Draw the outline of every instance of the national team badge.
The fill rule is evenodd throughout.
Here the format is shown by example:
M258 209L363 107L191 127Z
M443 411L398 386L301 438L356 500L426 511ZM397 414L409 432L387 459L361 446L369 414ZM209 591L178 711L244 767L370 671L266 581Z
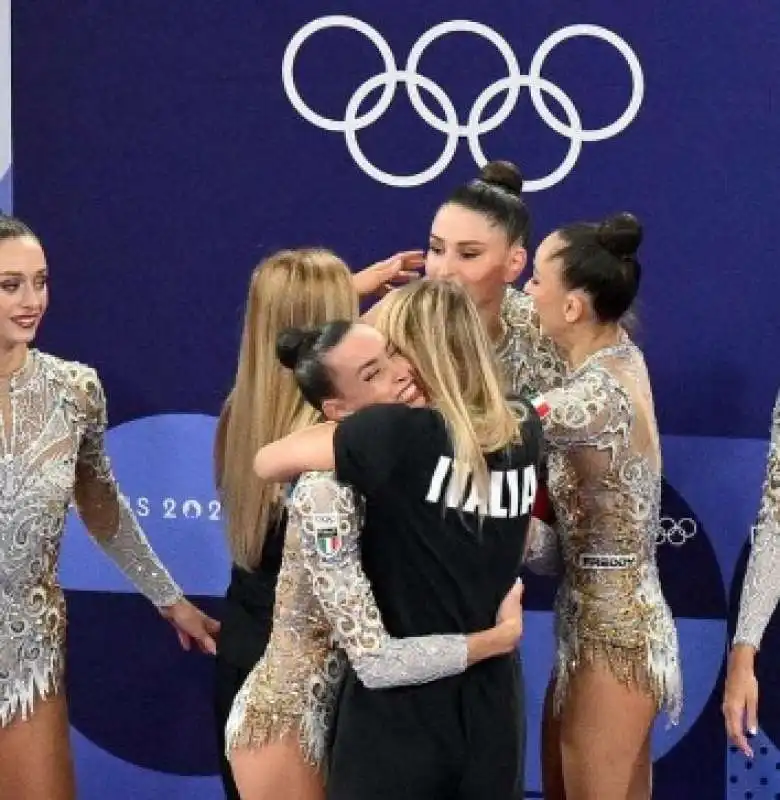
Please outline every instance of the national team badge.
M343 547L344 543L344 539L339 530L337 514L315 514L314 525L316 537L316 548L318 553L325 558L331 558L337 555Z
M550 407L543 396L539 395L532 400L532 404L534 407L539 417L542 418L546 417L550 412Z

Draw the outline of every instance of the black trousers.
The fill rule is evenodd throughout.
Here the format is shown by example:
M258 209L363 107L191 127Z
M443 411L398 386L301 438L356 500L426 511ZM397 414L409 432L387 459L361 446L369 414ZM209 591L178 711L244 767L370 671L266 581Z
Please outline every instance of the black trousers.
M233 700L243 684L251 669L239 668L217 655L216 661L214 694L216 731L219 748L219 759L220 773L225 793L226 800L240 800L240 796L233 779L230 765L225 756L225 727L231 708Z
M421 686L378 691L365 689L352 672L344 685L332 748L327 788L327 800L516 800L524 798L525 714L522 678L516 658L507 656L472 667L465 674Z

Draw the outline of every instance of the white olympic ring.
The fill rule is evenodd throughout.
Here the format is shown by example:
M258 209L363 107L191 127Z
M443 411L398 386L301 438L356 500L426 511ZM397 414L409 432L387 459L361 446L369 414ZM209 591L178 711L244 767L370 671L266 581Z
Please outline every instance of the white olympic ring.
M384 37L374 28L360 19L344 15L331 15L314 19L298 30L290 40L282 59L282 82L289 100L297 112L310 123L324 130L344 134L348 150L356 163L368 176L381 183L400 188L419 186L441 175L454 158L459 139L466 138L473 158L480 168L488 162L478 137L501 126L513 111L522 88L527 86L534 107L541 118L553 131L570 140L569 148L561 164L544 178L525 181L524 192L548 189L566 178L576 164L584 142L599 142L620 134L631 124L639 112L644 96L644 76L638 57L627 42L611 30L593 24L574 24L556 31L544 40L532 58L527 76L522 74L513 50L504 38L489 26L469 20L453 20L440 23L422 34L412 46L404 69L398 69L393 52ZM583 128L579 113L570 97L559 87L541 76L545 60L556 46L570 38L591 37L611 44L627 61L632 81L632 93L626 109L613 123L597 129ZM320 115L306 104L298 90L294 76L295 59L301 47L313 34L332 28L346 28L362 34L375 45L383 61L384 71L364 81L349 98L343 121ZM395 175L381 170L369 161L358 145L357 133L377 121L393 102L398 82L403 82L412 107L426 123L447 137L442 153L430 167L412 175ZM416 71L425 50L436 40L450 33L471 33L487 40L497 48L506 64L508 75L495 81L482 91L474 102L465 125L460 123L454 104L440 86ZM491 100L504 91L507 95L498 110L485 120L480 117ZM444 120L433 113L422 99L420 88L430 93L443 110ZM359 108L371 91L383 87L375 106L359 116ZM560 121L550 110L543 97L546 92L561 106L568 123Z
M411 187L421 185L441 174L451 161L455 154L459 138L456 133L448 132L446 143L441 155L431 167L418 173L407 176L397 176L380 170L367 159L358 145L357 138L356 114L360 105L369 94L380 85L391 86L394 92L396 83L402 79L410 89L418 83L433 95L443 108L447 121L451 125L458 126L457 112L449 97L436 83L424 76L404 71L397 71L393 74L387 73L377 75L364 82L355 92L349 100L345 115L346 130L345 135L348 148L357 164L371 177L379 182L398 187Z
M667 543L677 547L681 546L696 535L698 529L695 520L688 518L683 518L676 520L670 517L660 517L656 538L657 545Z

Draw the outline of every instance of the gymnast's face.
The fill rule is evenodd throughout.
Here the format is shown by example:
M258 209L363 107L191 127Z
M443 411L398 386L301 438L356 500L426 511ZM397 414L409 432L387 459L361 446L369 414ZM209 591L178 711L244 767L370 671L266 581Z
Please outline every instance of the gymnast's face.
M431 228L425 266L428 277L451 280L464 287L479 310L497 311L503 298L506 284L514 282L519 276L526 263L526 252L524 248L510 243L505 230L482 214L452 203L441 206L434 219Z
M532 298L543 332L555 340L560 340L574 323L580 320L585 310L585 299L581 291L570 291L564 283L562 277L563 261L559 254L567 243L554 231L539 246L535 255L533 272L525 287L525 291Z
M329 419L338 420L359 409L379 403L403 403L414 406L425 404L425 400L416 383L409 362L388 343L384 336L371 326L357 322L337 345L328 351L324 358L324 364L328 369L338 396L323 402L323 411Z
M7 349L29 344L34 338L48 303L47 266L44 253L36 238L28 236L0 240L0 347Z

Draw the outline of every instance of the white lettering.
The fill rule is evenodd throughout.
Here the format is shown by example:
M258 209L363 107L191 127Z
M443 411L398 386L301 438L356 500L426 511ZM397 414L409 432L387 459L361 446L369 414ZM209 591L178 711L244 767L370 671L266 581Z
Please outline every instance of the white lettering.
M534 504L537 491L537 484L536 471L534 466L530 465L525 467L523 474L522 500L521 515L529 514Z
M443 485L451 464L451 459L447 457L441 456L434 471L426 499L426 501L433 503L439 502L441 498Z
M491 516L488 505L480 495L476 483L472 481L471 489L467 500L463 507L463 512L472 514L476 512L477 506L479 506L483 516ZM454 504L449 504L452 509L458 506Z
M425 501L432 503L439 503L443 501L446 507L454 509L462 508L465 513L474 514L479 507L483 515L499 519L514 518L527 515L531 512L536 495L538 484L535 466L530 465L520 470L514 469L505 471L493 470L489 471L489 498L482 498L473 480L464 503L463 498L470 476L467 469L454 469L451 457L441 456L433 472Z
M453 465L448 485L446 496L446 505L451 508L457 508L461 507L468 482L469 476L469 471L463 468L459 468Z
M518 471L514 468L506 473L507 482L509 490L510 500L509 516L512 518L518 517L519 505L519 490Z
M507 473L499 472L490 472L490 495L489 516L496 518L507 518L507 508L502 505L503 493L504 485L507 480Z

